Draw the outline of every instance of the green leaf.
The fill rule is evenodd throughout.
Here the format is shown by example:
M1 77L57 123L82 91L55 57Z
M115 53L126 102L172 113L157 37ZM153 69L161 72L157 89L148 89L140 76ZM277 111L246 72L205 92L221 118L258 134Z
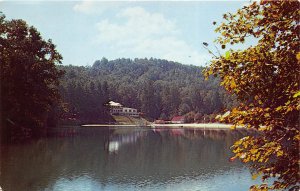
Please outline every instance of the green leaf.
M225 54L225 59L227 59L227 61L230 57L230 51L226 51Z

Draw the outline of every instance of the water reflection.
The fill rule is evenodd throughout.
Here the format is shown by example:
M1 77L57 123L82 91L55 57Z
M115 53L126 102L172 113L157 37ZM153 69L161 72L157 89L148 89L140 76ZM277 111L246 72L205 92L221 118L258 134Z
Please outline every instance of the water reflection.
M0 184L5 191L72 190L144 190L216 190L220 189L237 190L244 186L244 191L252 184L247 170L237 163L231 163L227 160L231 154L228 148L239 137L246 132L238 131L234 132L225 130L220 131L175 129L170 130L164 129L151 130L147 129L132 129L119 128L103 130L86 129L79 136L62 138L56 137L43 139L22 145L1 146L1 165ZM222 189L228 183L232 184Z
M108 151L112 153L118 151L120 146L132 143L135 143L139 138L143 137L147 134L149 129L147 131L139 129L121 128L115 128L117 129L113 129L111 134L109 135L109 139L110 140L106 141L105 146Z

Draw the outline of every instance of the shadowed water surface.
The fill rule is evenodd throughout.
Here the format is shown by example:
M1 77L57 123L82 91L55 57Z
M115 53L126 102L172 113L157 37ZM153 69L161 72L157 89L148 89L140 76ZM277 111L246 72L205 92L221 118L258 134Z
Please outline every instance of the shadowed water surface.
M4 191L80 191L121 190L166 190L209 191L226 190L231 191L246 190L254 183L248 170L239 163L227 161L232 155L229 149L234 141L246 133L242 131L216 130L159 129L155 130L138 128L133 129L123 128L108 129L86 128L80 131L79 135L68 137L54 137L46 138L20 145L1 145L1 155L0 184Z

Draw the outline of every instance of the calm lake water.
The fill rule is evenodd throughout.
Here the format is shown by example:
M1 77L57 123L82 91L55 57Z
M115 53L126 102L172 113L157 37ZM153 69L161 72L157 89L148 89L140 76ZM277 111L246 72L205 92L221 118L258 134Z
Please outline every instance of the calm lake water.
M113 129L91 128L76 130L79 134L70 136L70 134L62 133L58 136L46 138L19 145L1 145L1 153L0 184L4 191L79 191L122 190L187 191L234 191L247 190L254 183L248 169L238 162L232 162L228 160L232 155L229 149L233 142L246 133L241 131L235 132L224 130L215 131L211 130L175 129L170 130L164 129L155 130L138 128L130 129L122 127Z

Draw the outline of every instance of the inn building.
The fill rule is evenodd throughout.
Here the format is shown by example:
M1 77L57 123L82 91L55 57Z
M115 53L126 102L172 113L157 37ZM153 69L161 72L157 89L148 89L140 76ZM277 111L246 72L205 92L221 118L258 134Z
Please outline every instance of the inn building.
M139 113L138 113L137 109L133 108L125 107L121 104L113 101L110 101L108 104L108 105L110 109L110 114L113 115L122 115L126 116L139 117Z

